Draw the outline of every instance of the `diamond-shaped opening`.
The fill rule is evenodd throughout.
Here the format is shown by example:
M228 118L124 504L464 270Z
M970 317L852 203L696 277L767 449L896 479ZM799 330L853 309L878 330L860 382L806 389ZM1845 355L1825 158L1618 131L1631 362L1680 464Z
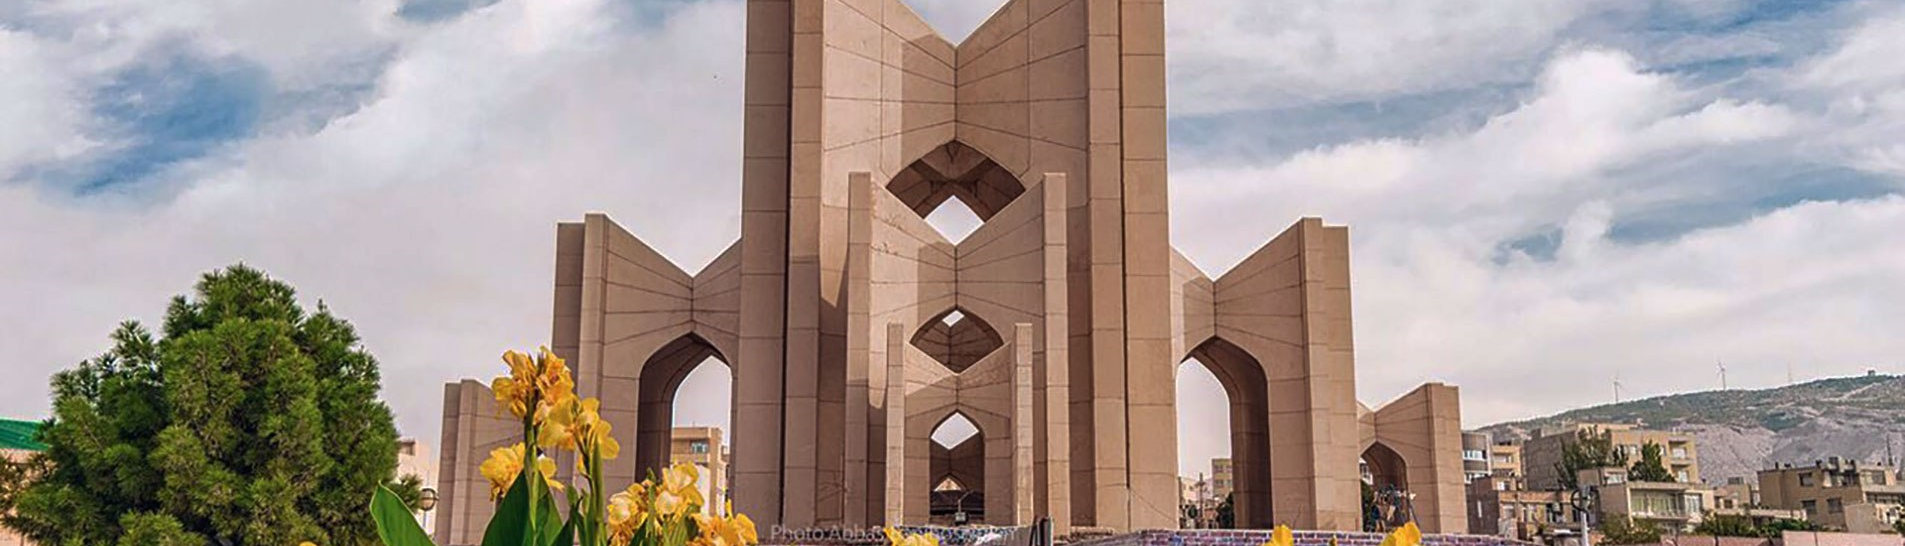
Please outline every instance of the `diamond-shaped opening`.
M905 0L905 4L914 9L916 13L945 39L955 44L962 42L1005 4L1005 0Z
M983 225L984 221L970 208L959 199L955 198L947 201L925 217L926 222L939 232L951 243L959 243Z
M949 491L963 491L967 488L955 478L951 476L947 476L938 483L934 488L934 492Z
M939 446L950 449L959 446L979 433L978 427L962 414L955 412L942 422L932 433L931 438Z
M943 233L948 233L948 228L933 220L942 210L954 215L943 220L950 225L966 222L975 227L991 218L1025 191L1025 186L1014 174L977 150L957 141L952 141L926 154L898 173L887 185L888 190L916 213L925 218ZM947 210L955 207L960 208L965 212Z
M978 317L959 309L954 308L927 322L911 339L912 344L954 373L962 372L1003 345L1003 339L991 326Z

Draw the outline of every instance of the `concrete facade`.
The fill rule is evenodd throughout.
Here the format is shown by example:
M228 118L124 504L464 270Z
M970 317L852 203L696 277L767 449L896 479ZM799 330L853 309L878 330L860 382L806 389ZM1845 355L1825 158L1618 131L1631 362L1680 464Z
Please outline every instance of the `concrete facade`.
M1629 464L1639 460L1642 447L1649 442L1663 446L1663 463L1680 483L1700 483L1701 479L1696 445L1690 433L1643 429L1631 425L1607 423L1582 423L1538 431L1538 435L1522 443L1523 468L1530 489L1557 489L1563 484L1558 470L1564 447L1575 440L1578 432L1584 430L1608 433L1615 448L1626 455Z
M1175 383L1179 363L1194 357L1216 374L1230 398L1237 515L1241 526L1360 529L1358 460L1380 452L1392 481L1417 493L1416 514L1429 533L1463 529L1461 431L1456 388L1432 383L1373 411L1356 402L1347 229L1304 218L1230 271L1212 279L1171 247L1166 162L1163 2L1159 0L1012 0L961 44L945 41L899 0L748 0L741 239L698 274L683 271L602 214L558 226L552 348L574 366L580 395L602 397L604 417L611 420L633 462L610 473L611 480L632 480L665 459L674 392L690 369L711 356L733 368L732 492L736 507L764 526L852 526L926 522L935 469L930 432L955 413L979 428L969 485L985 491L984 523L1014 525L1049 516L1058 531L1173 528L1179 525ZM961 241L948 241L923 218L951 198L968 206L984 224ZM483 443L466 411L446 404L446 481L456 441Z
M1905 487L1896 468L1884 463L1865 465L1836 457L1803 467L1787 465L1758 472L1760 503L1762 507L1803 512L1808 519L1829 529L1857 533L1884 533L1892 530L1894 522L1905 517Z

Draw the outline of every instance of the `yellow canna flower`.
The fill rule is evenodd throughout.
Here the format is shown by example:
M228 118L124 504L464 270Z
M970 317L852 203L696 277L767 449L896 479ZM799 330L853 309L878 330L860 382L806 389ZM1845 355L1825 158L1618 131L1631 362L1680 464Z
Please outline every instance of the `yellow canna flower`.
M540 371L536 376L536 388L550 405L554 406L573 398L575 383L565 361L552 353L545 345L540 348L537 364Z
M749 545L759 544L759 537L755 523L749 517L744 514L739 514L734 512L730 501L727 505L727 511L731 516L731 523L738 532L743 543Z
M552 412L538 434L538 445L548 448L576 451L595 450L604 460L615 459L619 454L620 444L612 436L612 425L600 417L599 411L600 401L595 398L578 399L571 397Z
M605 515L611 534L610 544L626 544L650 516L646 502L646 491L643 483L632 484L626 491L616 493L607 501Z
M699 508L704 502L699 489L696 485L698 478L698 468L691 463L677 463L663 472L660 490L681 497L684 503L690 505L694 508Z
M939 538L931 533L905 534L894 528L888 527L884 530L889 542L889 546L939 546Z
M1284 525L1277 525L1273 530L1271 539L1261 546L1294 546L1294 539L1293 534L1290 528Z
M744 515L736 515L730 518L724 518L697 514L695 517L700 535L692 542L696 546L750 546L758 543L758 535L753 522ZM731 502L728 511L732 512Z
M1420 546L1422 537L1421 532L1414 522L1412 521L1397 529L1387 536L1381 544L1381 546Z
M299 546L316 546L316 544L310 541L304 541L299 544Z
M504 353L503 358L510 371L508 375L495 377L490 385L498 404L517 418L532 418L535 423L543 423L556 408L574 397L574 380L564 361L543 347L534 359L528 354L511 350ZM529 407L532 399L537 401L535 407Z
M479 467L480 473L491 483L491 501L500 499L523 471L522 466L526 448L521 442L510 446L493 450L488 458ZM539 472L551 490L559 491L563 489L562 484L555 479L555 462L546 456L539 456L537 462Z

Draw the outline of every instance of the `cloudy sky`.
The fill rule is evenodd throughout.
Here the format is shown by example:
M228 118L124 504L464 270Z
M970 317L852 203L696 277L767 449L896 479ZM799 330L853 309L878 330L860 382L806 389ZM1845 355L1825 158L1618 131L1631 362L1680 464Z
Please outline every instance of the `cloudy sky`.
M1717 387L1716 362L1725 361L1732 386L1770 386L1814 376L1905 368L1905 6L1890 0L1170 0L1168 5L1174 236L1177 246L1215 277L1302 215L1352 225L1360 396L1374 406L1430 379L1461 385L1469 426L1608 401L1617 373L1628 397ZM444 381L493 375L501 350L539 345L548 337L554 224L602 210L692 271L738 237L742 0L21 0L0 3L0 344L11 380L0 383L0 415L36 419L46 414L46 376L103 350L115 322L153 319L203 271L241 261L263 268L355 322L385 368L385 392L404 433L435 441ZM1221 401L1185 396L1184 471L1223 451ZM949 37L963 37L998 5L998 0L909 0ZM691 379L684 421L723 423L725 369L710 365ZM1207 372L1186 367L1181 391L1215 391Z

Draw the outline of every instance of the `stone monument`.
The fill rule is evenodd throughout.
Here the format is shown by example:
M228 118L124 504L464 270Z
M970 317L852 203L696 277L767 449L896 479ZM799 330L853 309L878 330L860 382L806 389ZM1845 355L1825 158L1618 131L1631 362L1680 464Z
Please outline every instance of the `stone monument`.
M732 492L735 506L765 526L855 526L927 522L932 488L954 472L985 494L984 524L1016 525L1050 516L1060 534L1079 527L1121 531L1178 526L1176 371L1190 357L1209 365L1229 394L1238 525L1360 530L1362 460L1376 483L1409 490L1417 520L1427 532L1460 532L1465 525L1457 389L1432 382L1373 412L1355 400L1348 229L1303 218L1230 271L1213 280L1172 248L1169 226L1163 6L1162 0L1012 0L956 46L942 38L900 0L747 0L742 237L699 273L686 273L602 214L558 225L552 347L575 367L580 394L599 397L626 450L612 479L631 481L667 461L673 394L692 367L713 356L733 369ZM481 383L461 382L446 389L439 543L475 544L488 514L486 487L474 467L514 430L491 409ZM923 219L951 198L968 206L984 223L962 241L949 241ZM976 424L983 447L946 451L928 438L936 426L956 413Z

